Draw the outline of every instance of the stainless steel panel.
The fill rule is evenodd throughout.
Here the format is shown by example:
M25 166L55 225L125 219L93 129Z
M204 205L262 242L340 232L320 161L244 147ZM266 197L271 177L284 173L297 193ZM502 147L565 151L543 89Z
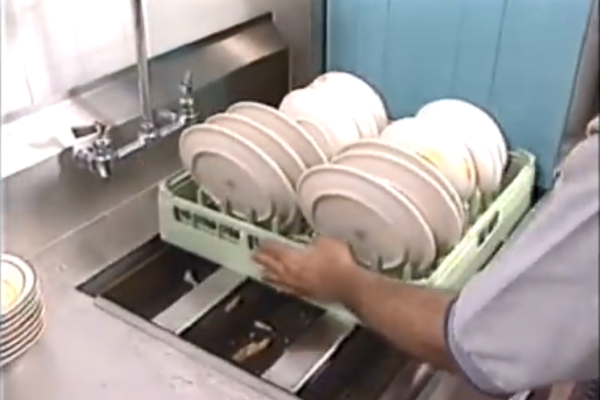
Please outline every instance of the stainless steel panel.
M291 50L292 70L292 80L295 85L304 84L318 73L322 66L322 59L321 50L323 46L324 8L325 0L296 0L292 1L270 0L221 0L218 6L207 2L206 10L214 14L197 15L197 19L205 35L216 33L267 12L273 12L275 24ZM164 34L159 29L163 27L163 23L177 23L176 19L171 21L160 20L161 5L155 3L150 5L150 17L148 29L154 37ZM176 18L177 10L169 14ZM159 26L154 28L152 22Z
M199 41L264 14L271 13L276 25L291 53L291 61L293 66L290 77L294 85L304 85L317 75L322 68L323 62L322 51L324 39L324 8L325 0L297 0L291 1L269 0L229 0L197 2L192 7L198 14L191 17L180 14L189 12L189 5L161 0L147 2L146 7L148 16L149 48L160 54ZM18 106L7 113L2 112L3 122L13 121L24 113L41 106L45 106L61 98L67 98L70 94L62 91L68 89L63 82L47 96L36 100L36 104L22 108ZM190 18L195 18L198 25L176 30L185 32L175 35L169 30L170 26L178 24L193 24ZM252 51L251 47L244 48L247 44L240 41L230 56L238 57L243 53L239 50ZM51 83L55 78L51 75L60 64L54 63L46 73L51 76L47 78ZM210 72L206 73L200 71L195 77L210 76ZM169 12L165 14L165 4L169 4ZM133 36L134 28L132 19L130 30ZM182 75L170 83L175 85ZM136 52L132 41L131 54ZM200 63L199 68L208 66ZM39 32L31 32L34 36Z
M196 286L171 306L154 318L153 322L165 329L178 335L190 327L193 323L204 315L220 302L233 290L239 285L246 280L246 277L225 268L221 268L205 280Z
M132 156L115 166L114 175L106 182L73 165L69 151L47 160L34 167L3 180L0 185L3 207L3 244L5 250L27 257L58 241L66 234L87 224L134 195L153 186L159 181L181 168L177 147L178 135L174 134L152 147ZM288 90L288 54L277 32L268 18L262 18L237 29L185 48L152 62L154 80L153 103L160 106L170 106L177 97L177 81L191 66L195 75L201 77L197 82L196 100L203 117L224 109L232 102L242 99L254 99L269 103L277 103ZM116 125L114 140L127 141L136 135L138 127L137 90L136 76L133 68L90 91L84 92L74 100L74 106L87 108L91 117L111 121ZM246 43L248 50L245 57L231 57L231 49L241 42ZM149 221L157 218L154 212L146 216ZM36 129L46 129L43 125Z
M285 40L291 49L292 83L295 87L309 83L322 69L324 65L323 50L325 43L325 6L326 0L297 0L291 1L269 0L274 12L276 25L282 33Z
M140 330L149 334L161 342L175 349L187 358L192 360L197 370L211 370L214 375L219 377L208 380L204 377L199 377L193 380L195 397L173 397L169 400L176 399L208 399L247 400L298 400L295 396L261 380L201 349L192 344L182 340L171 333L135 315L113 303L99 296L95 301L98 308L124 321ZM209 390L221 397L208 397ZM118 399L126 400L125 396ZM232 384L235 389L228 386ZM245 386L245 390L239 389Z
M356 325L352 322L345 321L332 314L322 315L309 332L299 339L288 348L280 359L268 370L261 377L293 393L297 392L329 359L343 341L352 331Z

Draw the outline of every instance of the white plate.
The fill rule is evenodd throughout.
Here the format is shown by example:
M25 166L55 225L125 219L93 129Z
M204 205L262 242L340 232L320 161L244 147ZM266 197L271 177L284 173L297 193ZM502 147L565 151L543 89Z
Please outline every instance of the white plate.
M432 231L436 243L441 255L447 254L462 238L465 222L457 212L450 196L432 179L408 161L403 159L378 152L360 151L346 152L332 159L331 163L357 169L379 179L383 179L406 196L418 209Z
M225 129L238 134L249 141L260 149L270 158L271 158L284 173L293 186L307 167L303 161L294 150L290 146L271 130L249 118L242 115L220 113L222 114L216 114L207 119L205 123L219 126Z
M330 103L341 105L346 115L353 120L358 128L361 138L370 138L379 136L379 130L376 119L370 108L368 100L363 97L360 90L353 90L352 86L348 86L336 84L334 79L333 84L316 83L309 87L316 90Z
M0 316L4 322L17 315L20 311L25 300L32 295L36 285L37 279L33 270L30 265L18 257L3 253L0 257L0 275L2 282L1 293L2 299Z
M411 117L398 120L390 124L381 134L381 138L412 150L436 166L455 188L463 200L468 201L474 194L477 184L477 179L475 166L469 151L462 141L449 138L444 132L429 124L426 115L418 118Z
M0 353L6 352L19 343L21 337L29 331L30 331L35 322L36 321L43 317L44 311L45 311L43 305L40 301L33 301L24 311L22 317L20 319L18 324L13 324L10 329L3 329L0 333Z
M507 156L506 151L502 152L498 141L504 142L501 132L493 120L484 112L472 104L456 99L443 99L429 103L419 110L417 117L426 117L434 127L463 142L468 148L475 164L478 177L478 187L486 194L491 194L499 189Z
M315 140L315 141L319 146L328 159L333 155L334 151L334 144L327 131L325 127L317 121L311 119L305 118L300 118L295 121Z
M42 312L42 316L34 320L30 329L20 337L17 343L9 349L0 353L0 368L10 363L21 356L31 348L41 337L45 328L45 321Z
M445 106L451 106L458 112L463 112L471 118L475 119L477 123L477 128L481 129L481 133L489 137L492 150L497 153L497 156L504 168L508 159L508 154L507 145L501 129L492 116L490 116L487 112L475 105L466 101L458 99L443 99L430 103L422 108Z
M459 215L461 220L466 221L466 217L464 203L453 186L441 173L437 168L426 161L416 154L393 143L388 142L381 139L365 139L344 147L339 154L346 154L346 153L367 151L372 152L380 152L388 155L394 158L405 160L416 167L430 178L437 183L437 185L445 191L451 200L453 205L453 214Z
M228 113L244 116L265 127L273 132L293 149L307 166L310 167L327 162L327 158L314 139L295 122L283 113L272 107L263 104L252 102L240 102L233 105L228 109Z
M245 219L249 219L252 209L258 221L266 221L278 216L282 229L287 229L296 219L297 209L293 187L279 166L258 147L240 135L221 127L209 124L195 125L194 130L188 130L180 137L180 147L193 154L191 162L183 163L188 166L194 179L209 195L222 206L228 200L234 214Z
M28 350L39 338L43 332L44 320L44 308L37 283L32 290L32 295L20 305L19 313L7 321L3 319L0 329L0 367L10 362L18 357Z
M319 94L318 90L311 88L305 88L292 91L281 100L280 111L291 118L296 119L306 118L319 122L328 132L330 137L335 143L335 152L342 146L360 139L360 132L354 120L346 115L340 105L332 101L326 101L325 97Z
M0 336L8 332L13 330L15 326L19 326L22 320L27 317L27 310L29 310L32 304L41 304L41 291L39 285L40 284L36 284L29 295L20 303L18 308L14 312L14 313L7 318L5 317L2 318L0 326Z
M298 183L298 196L301 209L307 220L317 232L344 240L350 244L356 257L360 262L371 266L380 257L382 269L392 269L405 262L421 271L429 267L435 260L436 251L433 235L417 209L407 198L397 191L392 186L354 169L337 165L324 165L307 170Z
M311 86L317 87L323 84L331 85L333 87L349 87L352 91L356 93L358 98L364 98L364 102L369 105L366 106L375 118L378 129L378 131L382 131L388 123L387 113L382 98L371 85L360 78L347 72L335 71L330 71L316 78L311 84Z

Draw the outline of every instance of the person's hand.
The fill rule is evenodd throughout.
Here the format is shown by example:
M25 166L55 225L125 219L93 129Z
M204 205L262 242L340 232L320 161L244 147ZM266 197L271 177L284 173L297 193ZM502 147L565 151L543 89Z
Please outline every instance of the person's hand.
M296 250L276 242L270 242L263 244L253 258L255 262L264 267L264 279L283 291L297 296L314 298L325 301L342 302L353 288L354 284L366 270L361 269L354 261L347 245L340 241L329 238L321 237L310 247L304 250Z

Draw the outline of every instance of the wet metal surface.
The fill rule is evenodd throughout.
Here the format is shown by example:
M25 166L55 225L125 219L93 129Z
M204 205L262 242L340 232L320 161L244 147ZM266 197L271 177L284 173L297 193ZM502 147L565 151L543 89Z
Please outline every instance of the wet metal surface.
M152 334L168 332L170 336L159 336L174 345L183 340L223 360L214 367L229 377L233 369L245 370L249 386L265 385L259 378L284 390L312 400L347 398L348 394L360 400L375 400L390 382L398 381L396 397L414 392L413 381L417 385L426 381L427 375L406 373L408 365L416 364L401 355L375 335L356 332L358 328L351 321L343 321L309 304L276 291L156 239L152 239L130 255L108 267L79 288L86 293L99 296L96 301L102 308L129 323ZM137 316L153 324L140 325Z
M246 278L227 269L221 268L195 287L176 302L153 319L154 323L178 335L182 333L188 328L197 320L203 316L225 298L229 292L238 287Z
M143 191L154 190L153 186L162 179L181 168L177 147L178 135L172 135L154 146L125 160L115 168L114 175L108 183L74 167L69 151L2 181L3 227L3 245L11 251L25 256L29 256L60 241L66 234L82 227ZM252 99L275 105L286 92L289 82L288 53L278 33L267 16L239 28L222 34L153 61L151 65L153 76L158 82L167 82L153 86L153 103L159 107L173 107L177 96L177 83L189 66L195 66L196 86L204 88L193 93L203 118L224 109L231 103L244 99ZM92 114L115 123L114 139L126 142L135 137L139 124L135 73L126 73L102 87L81 95L79 101L91 108ZM231 57L239 41L247 43L243 58ZM148 215L147 219L156 219L155 215Z
M217 372L206 363L117 319L95 306L92 298L74 289L77 285L154 236L158 229L155 184L181 167L177 153L177 136L124 161L106 183L74 168L68 161L55 157L2 181L3 225L3 251L23 256L33 264L40 277L47 309L47 329L40 342L23 357L1 372L4 399L13 400L61 399L68 400L191 399L265 400L275 394L260 393L230 376ZM254 99L275 104L288 90L288 53L270 21L262 20L233 31L202 46L190 47L157 61L155 67L165 75L179 76L190 64L202 67L203 89L194 94L204 115L223 109L231 102L241 99ZM125 112L132 97L137 95L128 82L136 78L131 76L123 81L114 82L92 95L93 103L107 112L122 113L123 120L119 131L125 136L135 134L136 121ZM228 42L243 40L253 45L244 60L223 56L231 53ZM158 88L155 92L159 99L170 97ZM218 66L210 63L219 60Z
M411 363L374 335L366 332L356 334L356 327L335 319L313 306L246 279L232 291L227 287L219 303L210 309L192 310L195 321L180 334L181 322L159 324L155 322L171 308L179 309L180 299L188 299L193 290L206 290L214 295L218 294L210 283L231 276L233 272L215 269L200 258L155 240L151 240L155 253L147 252L147 260L133 257L127 262L130 268L120 268L120 261L108 268L121 270L122 276L113 275L113 284L104 285L95 301L100 308L145 332L160 339L228 376L233 377L262 392L273 391L287 399L286 393L260 381L259 376L278 387L297 393L304 399L378 399L381 392L392 381L396 390L394 397L400 399L413 399L428 377L415 370L415 363ZM184 281L192 288L180 293L179 300L165 295ZM191 313L183 313L182 324L189 325ZM140 295L136 288L142 283L146 293ZM166 299L171 301L160 300L161 308L156 308L156 299ZM101 273L92 279L104 280ZM148 269L148 274L142 274L141 269ZM152 307L143 306L144 301Z
M277 361L261 376L265 379L276 384L281 387L295 393L311 378L314 373L326 363L332 354L354 329L354 323L341 320L332 315L326 314L320 317L308 332L291 345Z

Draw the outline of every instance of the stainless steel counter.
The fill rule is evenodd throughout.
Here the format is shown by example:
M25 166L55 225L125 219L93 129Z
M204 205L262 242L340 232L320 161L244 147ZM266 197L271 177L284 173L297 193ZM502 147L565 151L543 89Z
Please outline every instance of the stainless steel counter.
M176 170L180 166L175 140L170 140L129 158L115 166L115 175L108 181L103 181L74 167L68 154L46 160L36 167L3 181L2 186L4 245L10 251L26 256L34 254L72 230L80 227ZM178 95L178 82L188 69L195 75L195 96L201 115L205 117L226 108L230 103L244 99L253 99L268 103L277 103L286 92L289 84L289 53L269 14L154 60L149 64L152 71L152 102L159 107L175 108ZM116 142L127 142L138 130L139 118L136 70L132 67L71 97L72 113L84 109L91 122L95 119L106 121L114 126L114 138ZM237 51L240 47L244 49L241 54ZM32 224L44 227L35 229Z
M154 190L150 189L126 201L112 212L98 218L85 227L73 232L30 259L40 275L47 309L47 329L42 339L29 353L2 372L5 398L10 400L71 399L75 400L126 399L139 398L158 399L268 399L231 379L218 374L195 360L113 317L94 306L92 300L74 289L75 285L100 267L123 255L135 246L155 233L157 228L153 213L155 206Z
M93 300L74 289L78 284L156 234L158 228L155 185L162 179L180 168L177 152L177 135L121 163L111 180L103 181L75 168L66 152L2 181L3 251L22 256L32 263L40 277L47 309L47 329L40 342L25 355L1 372L5 398L11 400L73 399L77 400L146 398L151 399L271 399L273 394L260 393L214 371L208 366L102 311L93 305ZM156 61L154 67L159 76L175 76L190 63L203 69L203 88L196 93L203 113L212 113L241 98L261 100L270 103L277 102L288 89L288 53L268 18L253 22L212 39L200 46L192 46ZM123 112L135 94L131 89L131 74L126 75L86 95L87 103L108 112L121 112L120 134L126 136L134 133L135 117ZM250 50L243 59L231 56L230 43L243 40ZM165 105L170 85L178 81L169 80L169 85L157 85L158 104Z

